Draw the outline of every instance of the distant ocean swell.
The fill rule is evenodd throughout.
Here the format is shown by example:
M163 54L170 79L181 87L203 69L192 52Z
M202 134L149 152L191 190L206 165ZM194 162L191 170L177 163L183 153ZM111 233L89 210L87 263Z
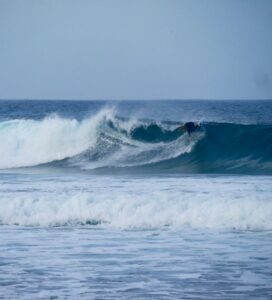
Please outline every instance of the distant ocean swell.
M0 122L0 169L27 167L32 167L45 164L49 166L80 168L86 170L101 171L106 170L126 172L189 173L227 173L250 174L272 174L272 125L261 124L257 125L249 125L225 123L206 123L204 131L194 133L190 138L186 132L178 129L179 123L171 122L157 122L153 120L143 120L118 118L113 109L104 109L95 115L82 121L62 118L56 115L45 118L43 120L19 119L4 121Z

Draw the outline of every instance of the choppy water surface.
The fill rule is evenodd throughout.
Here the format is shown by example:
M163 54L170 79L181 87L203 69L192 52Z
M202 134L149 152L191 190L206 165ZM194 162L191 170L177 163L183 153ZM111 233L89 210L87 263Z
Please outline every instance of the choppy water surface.
M212 299L267 299L271 298L271 233L265 232L243 232L199 231L185 230L180 232L164 231L123 231L74 227L56 228L17 228L10 229L5 227L1 229L1 269L5 271L0 274L1 285L0 289L2 298L7 299L114 299Z
M272 147L272 102L267 101L237 102L177 102L173 101L108 103L98 102L32 102L5 101L0 105L0 299L271 299L272 295ZM204 121L204 129L190 136L177 128L181 121Z

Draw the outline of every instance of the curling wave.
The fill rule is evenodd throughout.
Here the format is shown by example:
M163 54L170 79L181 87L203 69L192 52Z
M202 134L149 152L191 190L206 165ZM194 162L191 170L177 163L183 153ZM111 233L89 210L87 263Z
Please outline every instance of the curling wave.
M94 116L81 121L53 116L38 121L29 119L4 121L0 123L0 168L32 167L43 164L61 167L74 167L86 170L98 171L133 172L208 173L272 174L272 125L250 125L219 123L205 123L205 131L195 132L190 138L186 132L178 129L179 123L171 122L158 122L150 120L125 119L117 117L114 111L110 109L104 109Z

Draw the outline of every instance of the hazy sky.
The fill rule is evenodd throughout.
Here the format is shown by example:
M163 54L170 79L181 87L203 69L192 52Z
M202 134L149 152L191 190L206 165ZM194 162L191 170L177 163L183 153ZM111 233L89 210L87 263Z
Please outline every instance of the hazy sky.
M187 0L7 0L0 0L0 98L33 99L210 99L272 99L272 0Z

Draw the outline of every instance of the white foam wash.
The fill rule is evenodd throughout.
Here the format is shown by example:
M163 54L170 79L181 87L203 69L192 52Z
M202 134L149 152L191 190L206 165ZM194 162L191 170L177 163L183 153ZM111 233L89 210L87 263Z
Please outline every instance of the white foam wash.
M56 176L42 176L24 174L23 181L20 175L11 175L7 173L6 178L7 182L2 184L0 190L0 222L4 225L37 226L62 226L93 223L101 228L132 229L163 229L167 228L179 230L187 229L238 230L272 230L272 202L270 198L272 187L270 178L262 177L238 177L233 183L233 178L225 177L198 177L198 176L166 178L154 177L139 178L100 176L90 175L86 177L78 173L76 177L60 174ZM12 181L7 180L12 177Z

